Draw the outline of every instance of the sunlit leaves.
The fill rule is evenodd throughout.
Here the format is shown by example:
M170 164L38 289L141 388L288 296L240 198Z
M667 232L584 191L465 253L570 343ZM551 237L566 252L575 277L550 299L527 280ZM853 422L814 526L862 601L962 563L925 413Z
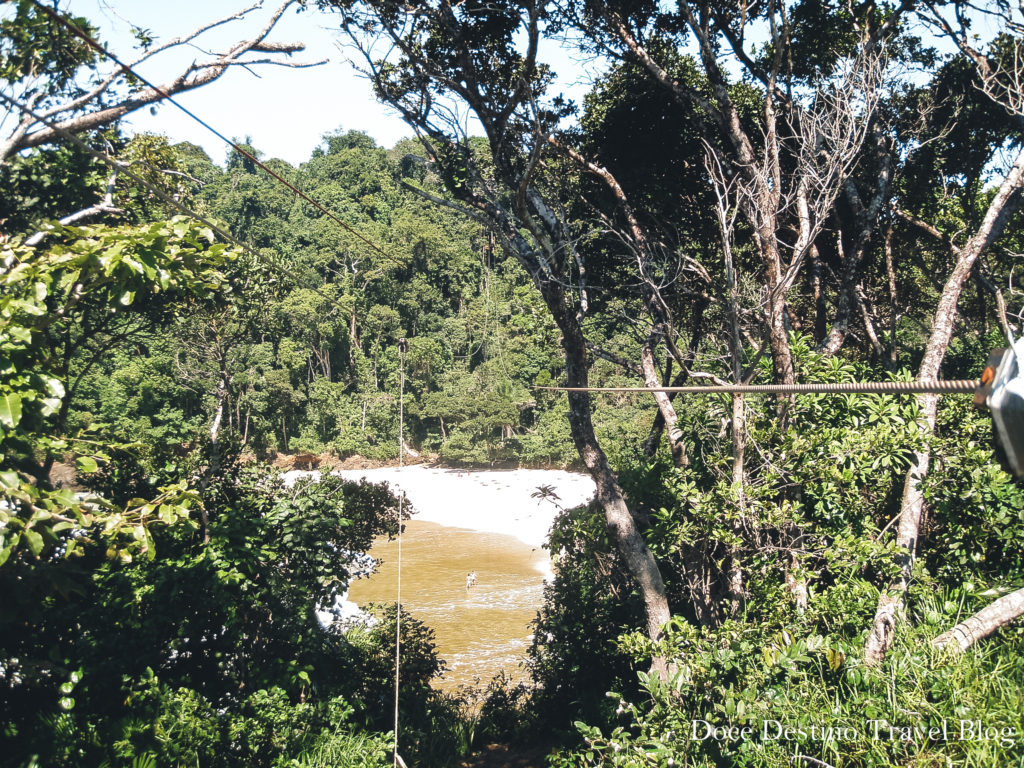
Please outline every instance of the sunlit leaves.
M213 301L229 289L222 269L234 256L207 228L180 218L141 227L111 227L53 228L43 247L25 248L5 241L2 256L7 267L0 275L0 448L2 455L3 524L0 528L0 562L8 560L21 546L31 558L39 558L62 542L65 555L73 554L87 538L87 529L99 522L103 536L116 540L123 529L134 530L135 546L150 557L155 549L147 528L157 504L166 507L160 519L168 523L187 516L195 499L184 485L164 491L159 501L119 509L102 499L76 498L70 491L51 488L38 458L73 453L79 473L93 474L107 458L102 449L77 442L60 433L56 417L67 395L62 376L67 376L67 362L54 354L58 339L65 348L77 331L97 317L145 312L157 320L181 306Z

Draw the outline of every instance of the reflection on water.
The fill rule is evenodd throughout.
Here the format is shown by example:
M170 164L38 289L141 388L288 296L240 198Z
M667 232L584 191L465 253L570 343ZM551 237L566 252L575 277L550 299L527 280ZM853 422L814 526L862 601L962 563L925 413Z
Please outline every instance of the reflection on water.
M402 545L402 602L405 609L435 631L439 654L447 663L447 672L438 687L453 688L464 684L485 683L502 670L517 680L526 677L521 665L529 645L530 625L542 602L543 579L550 574L548 553L509 536L451 528L413 519L406 524ZM397 542L379 539L369 554L384 561L377 574L351 583L349 599L363 606L370 602L393 603L397 595ZM476 572L476 585L466 589L467 574Z

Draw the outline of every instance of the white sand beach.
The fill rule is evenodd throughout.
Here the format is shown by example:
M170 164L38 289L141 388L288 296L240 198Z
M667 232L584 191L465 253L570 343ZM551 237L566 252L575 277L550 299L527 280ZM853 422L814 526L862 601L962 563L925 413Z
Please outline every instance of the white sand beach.
M365 479L372 482L388 482L392 487L403 490L414 508L416 518L450 527L510 535L536 548L546 542L552 523L560 508L570 508L586 502L594 495L595 485L588 475L558 470L465 470L415 465L406 467L390 467L362 470L342 470L337 473L349 480ZM293 471L284 474L289 484L296 477L315 474L311 472ZM547 498L532 497L540 487L548 487L554 495Z

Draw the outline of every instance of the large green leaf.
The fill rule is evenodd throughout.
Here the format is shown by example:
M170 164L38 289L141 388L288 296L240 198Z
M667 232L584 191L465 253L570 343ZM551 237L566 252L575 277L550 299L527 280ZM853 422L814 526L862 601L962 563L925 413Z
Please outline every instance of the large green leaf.
M13 393L4 393L0 395L0 423L4 426L12 429L20 422L22 410L21 396Z

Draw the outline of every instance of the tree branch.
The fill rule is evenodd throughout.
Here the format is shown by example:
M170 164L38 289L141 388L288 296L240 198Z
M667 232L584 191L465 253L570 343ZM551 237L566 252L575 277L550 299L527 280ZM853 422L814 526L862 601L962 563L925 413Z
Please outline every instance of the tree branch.
M255 37L235 43L229 50L211 61L198 64L194 62L175 78L160 85L138 90L105 107L96 106L91 111L65 118L49 126L32 128L41 124L34 119L26 125L22 123L0 146L0 164L14 153L53 142L61 138L61 130L76 133L102 128L141 108L206 85L222 76L230 68L257 65L271 65L301 68L317 66L326 62L286 62L275 58L241 59L248 52L281 53L288 55L304 49L303 43L272 43L265 40L287 8L299 0L285 0L272 15L269 21ZM204 32L245 15L261 5L257 3L244 10L202 26L188 35L169 41L127 64L121 64L88 93L64 103L48 108L42 117L50 117L89 108L132 68L157 54L191 42ZM64 25L70 24L55 12L42 8ZM70 27L76 34L85 35L79 29ZM97 45L89 39L89 45Z

